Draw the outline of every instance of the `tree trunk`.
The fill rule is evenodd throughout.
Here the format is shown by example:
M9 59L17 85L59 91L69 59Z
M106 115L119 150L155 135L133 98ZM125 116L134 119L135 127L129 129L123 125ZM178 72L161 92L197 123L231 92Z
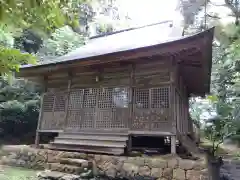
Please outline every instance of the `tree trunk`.
M223 163L221 158L219 157L214 156L210 153L208 151L206 156L207 160L208 172L209 180L220 180L220 169Z

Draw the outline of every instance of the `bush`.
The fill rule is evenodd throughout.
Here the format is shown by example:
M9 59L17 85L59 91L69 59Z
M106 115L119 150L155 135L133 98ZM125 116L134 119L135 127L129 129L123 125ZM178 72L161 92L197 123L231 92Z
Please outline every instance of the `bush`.
M14 141L17 139L20 143L23 139L23 141L28 140L28 143L32 143L34 139L35 132L37 127L38 116L39 112L39 103L40 105L39 99L37 100L30 100L23 103L16 100L12 101L8 101L1 104L0 111L1 118L0 121L0 125L1 129L0 133L3 138L3 139L7 140L11 139Z

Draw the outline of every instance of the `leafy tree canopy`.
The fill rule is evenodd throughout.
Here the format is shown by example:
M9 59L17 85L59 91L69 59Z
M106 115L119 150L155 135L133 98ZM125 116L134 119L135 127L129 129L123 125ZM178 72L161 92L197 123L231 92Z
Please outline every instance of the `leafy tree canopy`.
M57 29L62 27L67 24L73 27L79 26L79 18L80 10L79 6L83 3L88 2L85 0L44 0L26 0L22 1L16 0L4 0L0 2L0 42L0 73L4 75L10 75L12 71L18 71L21 64L32 64L36 63L36 57L32 55L27 53L23 53L19 50L14 48L11 40L11 36L14 37L18 36L27 29L31 30L31 31L41 35L49 35ZM31 53L33 51L28 51Z

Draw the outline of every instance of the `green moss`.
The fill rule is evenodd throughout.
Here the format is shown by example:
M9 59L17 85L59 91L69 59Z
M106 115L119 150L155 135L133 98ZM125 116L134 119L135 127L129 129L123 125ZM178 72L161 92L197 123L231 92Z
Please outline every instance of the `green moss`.
M1 170L0 173L0 180L37 180L36 175L36 171L20 168L12 167L11 167L4 167L0 169Z

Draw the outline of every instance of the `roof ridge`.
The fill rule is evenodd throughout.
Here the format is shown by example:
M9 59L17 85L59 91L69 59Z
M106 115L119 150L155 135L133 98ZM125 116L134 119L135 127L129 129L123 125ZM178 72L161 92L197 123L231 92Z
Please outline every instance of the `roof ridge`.
M94 39L102 37L110 36L111 35L120 33L133 30L139 29L152 26L160 24L169 23L167 22L172 22L172 24L170 26L171 28L173 24L173 21L171 20L165 20L167 21L163 21L155 23L145 25L131 28L121 30L107 33L100 35L96 35L88 38L90 39Z

